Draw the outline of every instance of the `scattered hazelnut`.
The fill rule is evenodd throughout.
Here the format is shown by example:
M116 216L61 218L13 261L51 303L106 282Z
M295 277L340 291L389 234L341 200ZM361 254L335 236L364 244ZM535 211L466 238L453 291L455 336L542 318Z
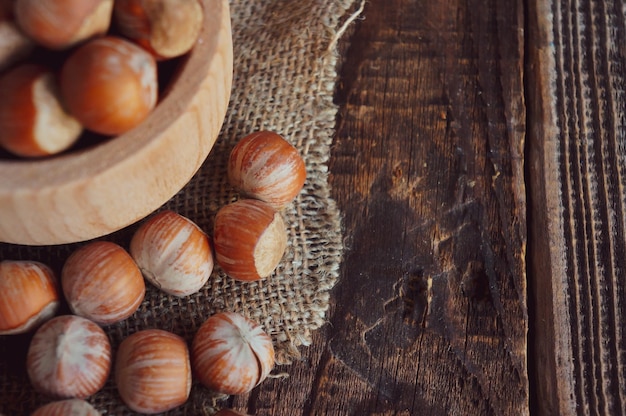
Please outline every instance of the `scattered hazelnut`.
M127 318L137 310L145 296L145 282L139 269L129 254L119 245L106 241L94 241L80 248L70 255L63 267L61 274L61 283L64 295L73 313L83 316L103 325L111 324Z
M272 207L263 201L248 199L243 199L224 206L217 212L214 222L214 246L217 264L232 278L243 281L253 281L267 277L274 271L284 254L287 243L286 227L280 213L276 212Z
M154 54L157 59L170 59L184 54L191 50L199 36L202 24L204 11L199 1L179 0L116 0L114 8L114 19L118 29L123 35L135 41L140 45Z
M38 43L48 48L55 49L65 49L92 37L102 35L109 29L112 15L113 0L15 0L14 10L17 23L24 32Z
M0 145L10 152L22 157L32 157L45 156L61 152L73 145L83 131L82 126L77 120L66 112L62 104L58 87L53 73L42 66L30 64L22 64L10 70L0 78L0 90L2 94L0 101Z
M105 135L114 135L121 134L140 124L148 115L156 105L158 92L157 68L155 59L151 54L139 46L127 40L112 35L91 40L78 48L67 58L62 67L60 77L61 94L70 113L80 121L86 129Z
M216 392L234 395L247 393L259 384L268 376L274 365L275 360L273 344L271 339L263 330L261 326L239 314L231 312L221 312L210 317L201 326L194 337L191 349L191 358L193 371L199 382L209 389Z
M189 397L192 381L188 347L185 341L180 337L172 333L158 329L147 329L135 333L123 340L116 355L115 374L115 380L119 394L126 405L134 411L146 414L161 413L179 406L185 403Z
M231 151L228 163L228 177L230 184L246 196L262 200L273 206L277 210L282 208L293 200L302 189L306 179L306 173L305 164L297 149L275 132L261 131L249 135L240 140Z
M29 261L15 261L5 260L0 263L0 335L17 334L28 332L43 322L53 317L59 307L59 293L57 289L57 280L52 270L42 263Z
M101 416L101 413L96 410L91 404L84 400L80 399L67 399L49 403L36 409L30 416Z
M34 388L39 392L55 397L64 398L85 398L94 394L103 387L109 375L111 364L111 348L108 337L100 326L90 320L74 315L65 315L56 317L45 323L37 330L31 341L27 354L26 364L28 376Z
M210 277L214 265L212 250L208 236L192 221L170 210L166 210L154 215L145 222L141 226L134 234L130 244L130 253L139 267L146 280L165 292L175 296L182 297L190 295L200 290Z

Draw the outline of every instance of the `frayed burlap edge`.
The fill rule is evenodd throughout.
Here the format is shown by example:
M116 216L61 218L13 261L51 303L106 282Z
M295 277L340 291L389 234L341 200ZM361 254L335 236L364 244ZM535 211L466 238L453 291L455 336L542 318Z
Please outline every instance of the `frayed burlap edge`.
M273 276L260 282L240 284L218 272L212 279L206 295L215 300L213 309L238 311L262 324L275 341L278 364L285 364L300 357L299 346L310 344L312 332L325 324L331 289L338 278L343 248L339 210L330 195L328 180L328 163L338 108L333 101L337 76L337 42L344 29L363 9L363 3L355 8L353 0L338 1L316 0L304 6L299 2L276 2L272 5L232 0L234 59L235 73L231 102L222 133L211 155L196 179L200 182L192 196L194 201L208 189L200 183L207 178L225 177L227 156L233 145L245 135L258 130L274 130L282 135L299 149L307 166L307 181L303 190L296 200L282 212L289 233L289 246L286 255ZM209 216L205 220L210 229L213 215L221 206L238 198L234 190L222 183L207 192L218 197L207 203ZM189 190L174 202L180 211L188 211L187 201Z

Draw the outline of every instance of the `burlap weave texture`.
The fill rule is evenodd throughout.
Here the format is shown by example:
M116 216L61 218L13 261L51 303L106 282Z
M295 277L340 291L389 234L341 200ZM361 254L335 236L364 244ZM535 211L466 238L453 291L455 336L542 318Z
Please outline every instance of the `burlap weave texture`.
M353 5L353 0L230 0L234 53L234 77L231 101L221 133L207 160L191 181L164 206L190 218L210 234L215 214L220 207L237 199L238 195L226 182L226 161L230 150L239 139L251 132L263 129L279 132L300 150L307 166L307 183L297 200L283 211L289 243L285 257L272 277L258 282L240 283L226 277L217 266L208 284L197 294L181 299L166 295L148 285L145 301L134 316L120 323L106 328L115 351L123 338L141 329L160 328L177 333L189 341L207 317L220 310L238 311L260 323L274 340L279 364L286 364L299 357L299 349L310 342L312 332L324 324L331 289L336 282L342 253L340 215L330 195L327 166L337 110L333 102L336 81L337 57L334 40ZM24 359L30 335L0 337L0 413L8 415L27 414L50 399L37 394L30 387L24 368ZM0 259L28 259L42 261L59 273L65 259L81 244L46 247L30 247L2 244L0 248ZM115 415L132 414L121 402L111 379L103 390L89 399L103 414ZM194 383L189 403L167 414L210 415L215 396ZM105 238L126 247L138 223Z

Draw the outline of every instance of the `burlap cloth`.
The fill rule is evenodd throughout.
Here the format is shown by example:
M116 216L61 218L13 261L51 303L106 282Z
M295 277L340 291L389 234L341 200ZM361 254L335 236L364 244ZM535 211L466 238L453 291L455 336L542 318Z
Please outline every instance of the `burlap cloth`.
M238 197L226 182L225 163L230 149L243 136L260 128L279 132L299 149L307 165L307 182L299 198L283 212L288 228L289 244L285 257L272 277L255 283L238 283L227 277L217 267L207 285L197 294L181 299L167 296L148 285L146 297L139 311L130 319L106 328L115 351L123 338L139 330L156 327L172 331L190 341L195 332L208 316L220 310L238 311L260 323L274 340L278 362L275 372L299 357L299 349L311 343L311 333L324 324L331 289L337 280L342 251L342 241L339 212L329 193L327 165L337 110L333 102L337 65L336 40L354 8L353 0L231 0L234 53L234 80L230 106L219 138L207 160L189 184L164 206L190 218L210 233L214 215L220 207ZM51 400L32 391L26 375L24 362L30 335L0 337L0 413L7 415L27 415L38 406ZM31 247L2 244L0 248L0 259L29 259L43 261L59 272L66 258L79 244L48 247ZM167 414L210 415L216 403L215 395L195 383L188 404ZM104 389L89 399L104 415L133 414L122 404L111 378ZM136 224L103 239L114 241L127 248Z

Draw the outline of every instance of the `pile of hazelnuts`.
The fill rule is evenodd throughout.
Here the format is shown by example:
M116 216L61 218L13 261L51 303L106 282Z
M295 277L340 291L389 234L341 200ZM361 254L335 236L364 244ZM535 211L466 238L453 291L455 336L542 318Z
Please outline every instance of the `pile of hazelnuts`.
M0 336L33 332L27 354L26 368L29 379L35 390L55 400L36 411L34 415L80 414L99 415L86 399L102 389L112 371L119 397L133 411L145 414L161 413L184 404L188 400L193 379L211 391L231 395L247 393L268 377L275 364L275 354L272 340L259 324L236 312L222 311L209 316L195 333L190 348L180 335L157 328L139 330L122 340L113 359L109 339L103 328L131 317L144 301L146 282L169 295L183 298L195 294L203 288L212 274L215 262L232 279L248 282L271 277L284 255L287 245L287 232L281 211L294 200L303 188L306 177L305 164L297 149L280 135L270 131L260 131L244 136L230 151L227 168L228 181L239 192L240 198L221 207L215 215L211 237L189 218L169 210L163 210L145 219L134 232L127 249L110 241L93 240L76 249L64 262L59 279L50 267L40 262L4 260L0 262ZM72 314L57 314L63 298ZM230 410L224 410L219 416L238 415Z
M35 158L56 154L71 148L86 132L96 136L114 136L122 134L140 124L156 106L159 94L159 70L161 62L170 61L189 52L199 37L205 12L199 0L0 0L0 147L15 156Z
M215 262L231 279L246 282L268 278L277 269L287 247L287 231L280 212L300 193L306 178L305 164L295 147L277 133L262 130L244 137L232 149L228 162L228 179L241 198L222 207L215 215L211 236L188 218L169 210L160 211L140 223L127 248L106 240L89 241L74 251L65 261L59 275L42 262L23 260L0 260L0 336L32 333L25 366L32 387L51 401L33 412L35 416L66 414L100 415L87 399L102 389L112 373L120 399L133 411L146 414L161 413L182 405L188 400L193 379L214 392L230 395L248 393L269 375L276 361L272 340L259 324L238 313L223 311L210 316L197 330L190 346L177 334L156 328L139 330L122 340L114 357L105 328L133 316L144 300L147 282L170 296L188 297L203 289L213 272ZM141 123L158 103L159 63L186 54L197 40L205 11L198 0L0 0L0 147L18 157L39 157L56 154L72 147L84 132L107 136L120 135ZM69 308L70 314L59 314L63 301ZM219 416L238 415L233 410L221 410Z

